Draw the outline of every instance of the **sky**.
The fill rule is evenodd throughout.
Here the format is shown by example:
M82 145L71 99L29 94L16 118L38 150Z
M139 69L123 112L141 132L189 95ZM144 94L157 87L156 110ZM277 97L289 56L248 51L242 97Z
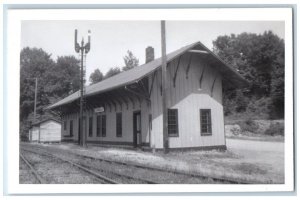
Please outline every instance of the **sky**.
M34 47L41 48L48 53L51 54L53 59L56 60L58 56L66 56L73 55L80 58L74 49L74 30L78 28L78 41L80 42L83 37L86 42L88 30L91 30L91 48L86 59L87 81L89 76L95 69L99 68L101 72L106 73L110 67L124 67L124 62L123 58L129 49L139 60L140 65L145 63L145 48L149 46L154 47L155 53L155 58L161 57L161 42L160 21L64 21L37 21L22 21L21 34L21 48L28 47ZM212 41L222 35L239 34L244 32L261 34L265 31L270 30L284 40L284 22L278 21L224 21L220 22L216 21L166 21L166 37L167 53L171 52L189 44L199 41L212 50Z

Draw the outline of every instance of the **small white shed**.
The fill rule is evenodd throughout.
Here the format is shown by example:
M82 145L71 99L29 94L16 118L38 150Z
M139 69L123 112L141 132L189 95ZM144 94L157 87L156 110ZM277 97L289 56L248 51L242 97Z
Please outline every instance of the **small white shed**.
M34 125L30 128L29 133L29 141L32 142L38 142L39 140L39 127L35 125Z
M55 119L47 119L45 120L44 120L34 124L33 125L29 132L30 134L30 142L60 142L61 140L61 122Z

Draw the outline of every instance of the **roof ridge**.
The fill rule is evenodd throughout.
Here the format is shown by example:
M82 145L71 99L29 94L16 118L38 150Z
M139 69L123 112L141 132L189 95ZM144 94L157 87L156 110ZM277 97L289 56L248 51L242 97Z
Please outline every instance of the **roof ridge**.
M141 79L147 76L152 73L156 70L161 66L161 57L159 57L150 62L143 64L126 71L122 71L122 72L104 80L94 84L85 87L86 92L85 96L88 96L97 94L112 90L132 83ZM229 66L209 49L203 44L199 41L189 44L167 54L167 62L170 62L186 52L191 49L199 45L201 49L207 51L209 56L214 59L216 67L223 73L227 75L234 74L233 75L237 82L241 82L246 81L235 69ZM65 104L70 103L76 100L80 97L79 94L80 89L72 94L66 97L47 107L46 109L51 109Z
M88 86L86 87L88 87L98 84L102 83L104 81L108 80L112 78L117 78L117 76L122 74L123 73L129 72L128 73L137 68L140 67L144 66L149 65L153 62L158 61L160 58L161 60L161 57L157 57L159 58L156 58L153 60L147 63L142 64L136 67L134 67L130 69L125 71L121 71L121 72L115 75L101 81L94 84L92 84ZM180 50L188 47L189 46L193 46L201 42L199 41L192 43L188 45L182 47L167 54L167 56ZM79 91L78 89L77 93Z

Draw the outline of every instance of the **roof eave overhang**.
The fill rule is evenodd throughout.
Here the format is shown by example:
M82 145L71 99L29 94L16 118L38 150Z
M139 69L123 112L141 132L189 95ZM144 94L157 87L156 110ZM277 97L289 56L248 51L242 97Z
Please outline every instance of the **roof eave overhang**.
M228 80L230 83L236 87L247 87L250 83L240 75L236 70L229 66L222 60L204 45L200 42L196 42L196 43L192 45L187 49L181 53L173 57L168 59L167 62L168 63L174 60L183 54L194 48L195 46L200 45L212 58L216 60L216 66L220 66L220 65L224 67L223 71L223 74L227 75L222 77L226 77L224 80ZM97 92L93 92L85 95L85 97L87 97L103 93L123 87L134 83L148 76L155 71L159 69L160 69L161 65L160 65L155 68L147 73L140 77L122 84L109 88ZM59 101L56 103L45 108L46 110L49 109L54 109L71 103L79 99L81 97L77 97L74 99L70 100L63 103L59 104L58 105ZM227 77L229 74L233 74L229 76L231 77L233 75L234 77L229 79ZM222 71L221 69L218 70ZM226 72L224 72L225 69Z

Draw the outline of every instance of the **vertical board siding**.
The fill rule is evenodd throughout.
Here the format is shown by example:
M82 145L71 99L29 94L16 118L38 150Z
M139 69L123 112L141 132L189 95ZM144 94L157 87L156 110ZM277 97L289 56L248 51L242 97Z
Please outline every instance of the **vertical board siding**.
M105 106L104 112L98 114L93 111L95 110L88 110L84 112L84 117L85 115L87 120L86 125L86 131L87 141L97 142L124 142L133 143L133 112L140 110L141 111L142 135L142 143L149 143L149 137L148 124L149 126L148 117L149 114L147 102L144 100L141 101L141 108L139 102L136 98L134 101L135 106L134 108L132 102L128 102L128 110L126 104L122 102L122 107L117 103L117 110L113 107L110 112L109 106ZM79 134L78 125L78 120L79 114L79 113L66 115L62 117L62 122L67 121L67 129L63 131L63 126L61 129L61 133L62 137L66 139L70 139L74 141L78 141L78 132ZM106 137L101 137L103 136L97 137L96 131L97 133L97 115L106 115ZM122 137L116 137L116 113L122 112ZM89 117L93 118L92 136L89 136L88 132L89 128ZM73 137L69 137L69 121L73 119Z
M179 57L168 64L168 73L169 77L167 81L167 98L168 108L174 108L178 109L178 121L179 137L169 137L169 144L170 148L190 147L204 146L221 145L225 145L224 134L224 125L222 99L222 76L214 68L210 66L199 56L193 55L190 68L188 74L188 78L186 78L186 70L188 66L190 55L184 53L180 60L180 65L177 71L177 75L174 88L173 81ZM161 95L160 91L161 77L161 71L158 71L155 81L154 87L150 98L153 106L151 107L152 119L152 132L151 147L156 148L163 148L162 118ZM202 109L211 109L212 123L212 136L201 136L200 127L200 117L199 110ZM205 67L201 88L199 82L202 71ZM215 78L216 78L212 95L211 94L211 89Z
M43 123L40 124L40 142L60 142L61 140L61 136L60 132L61 128L61 124L57 122L50 120L52 121L47 121Z

